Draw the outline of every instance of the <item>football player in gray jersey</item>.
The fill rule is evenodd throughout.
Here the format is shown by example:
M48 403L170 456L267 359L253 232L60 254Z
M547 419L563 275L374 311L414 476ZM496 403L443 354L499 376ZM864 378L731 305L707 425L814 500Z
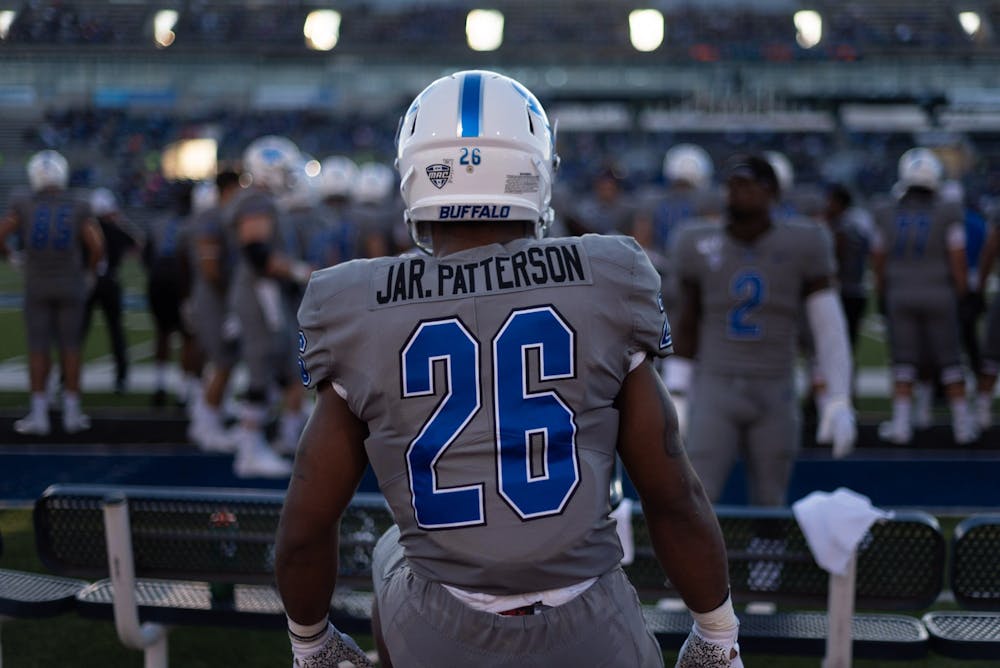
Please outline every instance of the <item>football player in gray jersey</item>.
M548 220L552 177L557 160L548 119L535 97L516 81L489 71L467 71L437 80L416 98L401 122L397 162L413 238L432 254L352 261L314 273L299 311L301 380L318 390L318 403L301 440L278 534L275 575L287 611L296 666L332 666L348 656L349 644L326 620L337 571L338 521L370 462L397 523L376 544L373 561L376 637L383 666L662 666L662 652L645 626L636 595L619 565L623 550L610 515L609 484L618 454L640 494L656 553L696 618L678 666L740 666L736 619L728 593L725 549L715 515L681 448L674 409L651 361L671 352L670 332L659 296L659 278L635 240L615 235L540 240Z
M993 299L988 309L987 322L982 349L982 362L978 380L975 410L977 425L984 431L992 426L992 406L997 379L1000 374L1000 292ZM994 217L991 222L989 232L981 253L978 278L980 294L985 295L990 274L1000 251L1000 219Z
M227 312L228 292L234 268L236 251L225 226L225 210L240 191L240 173L226 168L217 175L214 183L202 184L208 188L196 192L207 193L208 203L195 217L192 223L192 241L194 283L192 293L192 308L194 315L195 335L208 363L197 402L191 410L188 437L203 450L226 452L234 450L236 446L233 436L225 430L221 413L222 404L231 373L238 360L236 340L225 335L224 326Z
M960 444L972 443L978 436L975 422L966 402L964 369L962 364L957 315L958 300L967 290L967 278L963 214L960 206L942 201L935 195L943 176L942 165L931 149L915 148L903 154L898 165L899 183L903 193L900 199L876 210L876 229L872 245L872 259L877 291L886 304L894 385L892 420L879 426L879 437L894 443L908 443L912 436L913 387L917 377L917 368L927 354L940 376L951 410L954 441Z
M26 166L32 195L14 198L7 213L0 221L0 253L5 251L7 237L18 231L23 242L24 288L24 309L28 348L31 397L30 414L15 423L15 431L24 434L44 435L50 432L48 404L45 388L50 369L50 350L54 339L59 351L64 383L62 425L67 434L89 429L89 419L80 409L81 345L81 329L84 305L89 289L96 280L97 267L103 260L103 237L86 201L78 199L66 190L69 178L68 162L56 151L46 150L33 155Z
M724 225L700 225L684 228L673 250L680 287L679 317L675 329L676 356L667 359L664 367L666 386L690 408L686 432L688 454L712 501L718 501L737 457L741 454L747 466L750 502L755 505L785 506L788 483L800 441L800 418L794 378L800 313L804 310L816 343L818 363L827 382L828 396L822 407L817 440L833 443L834 456L843 456L851 450L856 434L850 395L851 356L843 313L834 285L834 261L829 232L813 222L778 221L772 218L773 202L779 191L777 175L766 159L749 154L732 157L727 171L728 201Z
M254 140L244 152L243 167L253 180L251 187L239 193L228 210L228 219L239 253L228 297L230 310L238 323L242 359L248 368L249 384L241 410L234 470L239 477L285 477L291 473L291 464L271 449L264 431L271 391L277 384L286 387L294 379L295 357L294 309L289 296L308 281L312 268L293 255L294 235L289 232L276 198L285 192L294 178L293 171L301 165L298 148L286 137L266 136ZM302 412L300 387L288 395L284 411Z

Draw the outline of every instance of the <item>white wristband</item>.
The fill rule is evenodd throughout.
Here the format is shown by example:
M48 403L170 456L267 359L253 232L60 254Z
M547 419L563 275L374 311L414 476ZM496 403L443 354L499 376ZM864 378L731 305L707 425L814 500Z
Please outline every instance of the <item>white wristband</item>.
M714 610L704 613L691 612L697 632L704 638L710 642L722 645L735 643L735 632L740 625L733 606L731 596L728 596L725 602Z
M303 625L296 622L286 615L289 632L295 636L302 639L309 639L318 635L326 629L329 623L327 618L313 624L307 625Z

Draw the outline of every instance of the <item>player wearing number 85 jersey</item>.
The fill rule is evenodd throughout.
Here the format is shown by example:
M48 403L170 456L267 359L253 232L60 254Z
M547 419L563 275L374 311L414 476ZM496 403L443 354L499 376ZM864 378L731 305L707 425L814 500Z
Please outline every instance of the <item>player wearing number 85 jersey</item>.
M32 194L12 199L9 211L0 222L0 253L4 248L4 242L13 232L19 232L23 248L25 304L24 309L29 355L29 369L32 403L30 415L15 423L15 430L23 434L46 435L50 429L45 385L50 370L50 349L54 342L59 350L64 382L62 426L68 434L87 429L90 421L80 410L81 326L88 288L96 278L96 269L103 259L103 236L86 200L78 198L67 190L69 171L65 158L55 151L47 150L33 155L26 166Z
M738 455L744 458L748 470L750 501L753 505L784 506L786 490L800 439L800 424L793 377L800 312L805 308L816 345L818 361L828 384L828 398L822 407L818 441L833 441L835 456L846 454L854 443L855 429L850 400L850 350L840 300L832 288L835 268L829 232L812 222L774 221L770 213L780 187L774 170L763 157L741 154L730 159L727 171L728 202L724 225L698 225L683 230L673 250L680 287L680 304L675 336L678 356L668 359L664 369L668 388L681 397L691 393L687 441L688 453L712 500L717 502Z
M398 164L413 237L433 254L355 261L314 273L299 311L302 380L318 389L318 404L302 438L279 532L276 571L299 665L312 665L304 637L325 633L333 645L340 639L325 622L336 571L336 524L369 461L398 525L381 537L374 554L375 624L383 666L661 666L661 650L645 627L637 598L619 565L623 551L610 516L609 483L619 454L642 498L657 554L698 619L686 657L704 649L716 657L710 666L738 665L737 622L728 598L725 548L710 506L679 445L674 410L650 362L671 352L672 340L659 296L659 277L633 239L590 235L571 239L538 239L547 219L554 155L548 120L534 96L512 79L487 72L464 72L439 80L418 97L402 121Z

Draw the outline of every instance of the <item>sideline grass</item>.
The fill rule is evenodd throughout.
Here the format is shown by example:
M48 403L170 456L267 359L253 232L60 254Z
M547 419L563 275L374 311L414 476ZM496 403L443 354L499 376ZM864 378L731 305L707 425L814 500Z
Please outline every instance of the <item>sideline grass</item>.
M72 668L139 668L143 665L141 652L125 649L116 638L113 623L88 620L70 614L47 620L13 620L2 625L4 668L49 668L54 665ZM170 632L170 666L190 668L271 668L292 664L286 633L274 631L181 627ZM35 554L30 510L0 510L0 528L4 541L4 551L0 558L0 567L37 572L46 572ZM960 661L932 655L926 659L907 663L866 660L856 660L853 665L859 668L983 668L995 667L995 663L986 661ZM744 657L746 665L773 668L814 668L819 662L819 658L756 655ZM356 638L363 648L372 649L371 637L361 636ZM674 666L676 652L665 652L665 666Z

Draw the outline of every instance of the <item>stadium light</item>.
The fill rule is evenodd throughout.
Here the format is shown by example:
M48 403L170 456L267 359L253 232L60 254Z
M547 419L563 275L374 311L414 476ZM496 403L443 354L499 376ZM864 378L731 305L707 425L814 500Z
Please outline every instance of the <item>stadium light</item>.
M154 40L158 48L165 48L170 46L175 40L175 34L173 30L178 20L178 12L175 10L161 10L155 13L153 25L154 31Z
M305 173L308 177L313 178L317 177L321 172L321 164L318 160L312 159L305 163L304 168Z
M308 14L303 27L305 42L308 48L319 51L328 51L333 49L339 41L341 18L340 13L334 10L315 10Z
M980 30L982 26L982 20L979 14L974 11L961 11L958 15L959 22L964 32L970 37L975 36ZM3 24L0 24L1 29Z
M642 9L632 11L629 16L629 24L630 40L633 47L640 52L652 52L662 45L664 38L664 17L660 11L653 9Z
M16 11L12 10L4 10L0 12L0 40L6 40L11 26L16 16Z
M466 23L466 35L469 48L476 51L496 51L501 45L503 40L504 22L504 16L499 10L477 9L468 13Z
M822 40L822 17L818 12L811 10L800 10L795 13L793 17L794 24L796 28L796 41L802 48L809 49L814 47Z

